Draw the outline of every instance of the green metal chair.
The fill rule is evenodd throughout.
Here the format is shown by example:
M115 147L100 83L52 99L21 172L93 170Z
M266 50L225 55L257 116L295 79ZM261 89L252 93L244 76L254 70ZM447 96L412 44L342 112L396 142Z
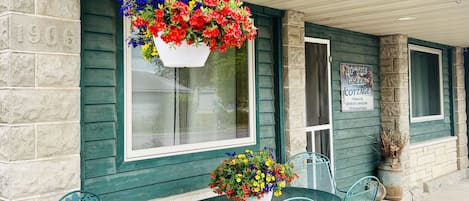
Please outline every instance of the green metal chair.
M353 184L347 192L343 200L346 201L375 201L376 199L377 194L380 187L380 183L379 179L373 176L367 176L362 178Z
M305 197L291 197L293 198L289 198L282 201L314 201L313 199Z
M299 187L320 190L335 194L336 193L335 182L332 176L329 163L330 163L329 159L324 155L318 153L310 152L305 152L292 156L289 161L293 166L295 172L299 177L289 184L293 187Z
M293 165L295 173L300 177L289 184L290 186L314 189L325 191L330 193L343 195L339 197L344 197L344 201L375 201L377 193L379 189L379 180L373 176L367 176L362 178L356 182L346 191L337 188L335 180L331 173L329 157L318 153L310 152L304 152L293 156L289 161Z
M102 201L102 199L98 196L95 194L89 192L76 190L78 191L73 191L68 193L58 200L61 201Z

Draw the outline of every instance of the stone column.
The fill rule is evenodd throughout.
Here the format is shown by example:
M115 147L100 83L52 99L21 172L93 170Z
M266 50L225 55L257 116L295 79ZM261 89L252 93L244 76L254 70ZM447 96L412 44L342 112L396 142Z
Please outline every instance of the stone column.
M285 142L286 156L288 157L300 152L304 152L306 147L306 136L305 132L306 122L306 107L305 84L305 57L304 34L304 14L296 11L287 11L283 18L282 31L283 29L283 66L284 94L285 128Z
M380 77L381 81L380 85L381 119L381 128L384 130L392 130L394 135L400 135L409 139L410 135L409 106L409 90L408 81L409 83L408 51L407 36L403 35L391 35L389 36L384 36L380 38ZM404 196L403 200L407 200L408 184L409 176L409 153L405 148L401 156L401 164L403 171L403 180L402 180Z
M80 0L0 0L0 200L36 200L56 200L67 191L80 188L80 91L79 85L80 75Z
M454 89L455 107L455 134L457 137L457 165L459 170L462 170L468 168L469 162L468 163L467 132L467 126L466 122L467 118L466 111L466 97L465 82L464 73L465 75L464 66L464 53L463 48L457 47L453 49L453 75Z

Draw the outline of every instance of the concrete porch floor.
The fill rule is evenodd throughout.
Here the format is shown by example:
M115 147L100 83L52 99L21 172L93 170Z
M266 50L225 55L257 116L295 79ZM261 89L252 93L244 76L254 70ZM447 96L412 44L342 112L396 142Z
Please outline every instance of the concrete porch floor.
M437 191L430 194L428 196L424 201L464 201L469 200L469 178L466 178L455 183L446 185Z

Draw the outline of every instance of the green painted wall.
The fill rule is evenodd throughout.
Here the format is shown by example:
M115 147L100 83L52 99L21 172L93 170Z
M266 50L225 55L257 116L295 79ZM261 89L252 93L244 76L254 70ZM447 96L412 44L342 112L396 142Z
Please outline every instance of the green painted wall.
M444 119L442 120L431 121L414 123L410 123L410 142L413 143L419 142L432 139L444 137L452 135L452 108L452 103L450 102L452 95L450 79L450 71L449 66L452 66L451 61L451 57L452 47L447 46L423 41L415 39L409 38L408 43L442 50L442 68L443 72L444 114Z
M102 0L98 1L81 0L82 17L82 69L81 85L82 89L81 140L81 173L82 189L99 194L105 200L111 200L136 201L168 196L208 187L209 174L225 156L226 151L240 151L246 148L259 149L265 146L275 148L276 140L283 132L278 132L280 127L279 104L274 95L279 93L279 84L276 73L281 71L278 47L279 39L279 33L274 30L281 14L279 11L260 7L251 7L255 13L255 22L259 30L256 42L256 64L257 122L258 144L254 146L235 149L213 151L132 162L123 162L123 51L122 20L118 13L119 7L115 0Z
M377 152L374 148L374 143L380 129L379 76L379 37L359 33L307 23L305 25L305 36L330 40L332 61L331 65L332 81L332 101L334 137L335 163L335 174L337 185L341 188L347 188L361 177L369 175L373 175L379 158ZM369 112L351 112L349 113L341 112L341 105L340 80L339 69L340 63L348 63L367 64L373 66L374 86L374 110Z

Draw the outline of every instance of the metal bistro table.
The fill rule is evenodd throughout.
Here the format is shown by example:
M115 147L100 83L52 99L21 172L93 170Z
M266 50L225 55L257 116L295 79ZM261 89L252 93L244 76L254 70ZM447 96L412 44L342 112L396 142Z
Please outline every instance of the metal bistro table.
M342 201L342 199L338 196L334 194L327 192L314 189L301 188L295 187L287 187L283 189L282 190L282 195L278 197L273 196L272 201L282 201L292 197L305 197L313 199L315 201ZM228 201L227 197L223 195L207 199L204 201Z

